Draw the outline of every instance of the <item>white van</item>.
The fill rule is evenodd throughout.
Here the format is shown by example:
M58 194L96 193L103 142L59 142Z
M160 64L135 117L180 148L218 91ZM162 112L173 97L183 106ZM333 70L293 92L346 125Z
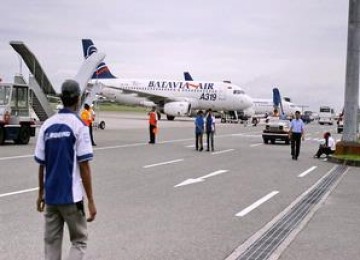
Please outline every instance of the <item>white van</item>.
M334 109L328 106L320 106L319 115L319 124L322 125L326 124L333 125L333 122L335 118L335 114Z

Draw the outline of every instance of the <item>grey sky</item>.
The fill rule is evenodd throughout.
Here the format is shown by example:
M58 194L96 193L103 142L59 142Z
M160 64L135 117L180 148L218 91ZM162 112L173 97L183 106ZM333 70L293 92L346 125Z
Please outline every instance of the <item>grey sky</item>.
M182 80L182 71L189 70L195 79L218 81L226 79L241 86L253 97L271 98L273 86L279 87L282 95L291 97L295 103L309 105L314 111L322 104L334 105L337 110L342 108L344 95L347 35L348 1L340 0L201 0L184 0L180 1L164 0L128 0L78 1L2 0L2 21L0 28L0 76L5 81L11 81L13 74L19 71L19 64L17 56L8 43L11 40L22 40L37 55L42 65L53 84L58 87L64 79L74 76L82 61L81 38L92 38L99 50L107 54L105 61L117 77L147 79L167 79ZM24 64L22 73L27 74Z

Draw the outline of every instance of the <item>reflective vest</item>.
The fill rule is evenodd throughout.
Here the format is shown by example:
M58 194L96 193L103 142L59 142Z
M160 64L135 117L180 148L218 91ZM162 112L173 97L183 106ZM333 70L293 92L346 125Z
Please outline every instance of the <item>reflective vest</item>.
M149 124L155 126L157 125L157 113L155 112L150 112L149 115Z
M88 126L90 126L92 123L92 117L91 112L85 109L83 110L82 110L81 114L81 118L84 123Z

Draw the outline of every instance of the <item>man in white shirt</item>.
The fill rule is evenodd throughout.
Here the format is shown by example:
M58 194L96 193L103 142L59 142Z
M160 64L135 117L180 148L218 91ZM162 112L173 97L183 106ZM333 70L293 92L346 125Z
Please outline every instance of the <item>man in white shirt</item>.
M45 212L45 235L44 239L45 245L45 260L61 259L64 222L68 227L70 240L72 245L69 252L69 259L83 259L86 250L88 237L87 232L87 223L94 220L97 212L93 196L92 189L91 172L89 162L93 157L93 152L88 127L84 124L76 113L81 95L79 84L73 80L68 80L63 83L61 97L64 107L56 114L44 122L40 130L35 150L35 160L39 163L38 178L39 185L38 198L36 202L38 212ZM87 195L88 204L89 218L86 220L83 198L83 189Z
M293 160L297 160L298 157L300 153L301 141L302 140L304 140L304 124L301 118L300 117L300 111L296 111L295 114L295 119L292 119L291 122L290 129L289 133L291 142L291 155Z
M331 136L330 132L326 132L324 135L325 142L324 144L320 144L319 148L317 152L314 156L316 158L320 158L322 154L326 154L327 156L334 153L336 148L336 143L334 139Z

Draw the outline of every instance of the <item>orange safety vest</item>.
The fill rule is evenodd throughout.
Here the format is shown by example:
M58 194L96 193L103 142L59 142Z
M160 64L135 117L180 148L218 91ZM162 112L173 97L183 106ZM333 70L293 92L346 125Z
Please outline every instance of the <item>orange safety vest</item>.
M149 124L155 126L157 125L157 116L156 112L150 112L149 115Z
M81 118L84 123L88 126L90 126L92 123L92 117L91 112L85 109L81 112Z

